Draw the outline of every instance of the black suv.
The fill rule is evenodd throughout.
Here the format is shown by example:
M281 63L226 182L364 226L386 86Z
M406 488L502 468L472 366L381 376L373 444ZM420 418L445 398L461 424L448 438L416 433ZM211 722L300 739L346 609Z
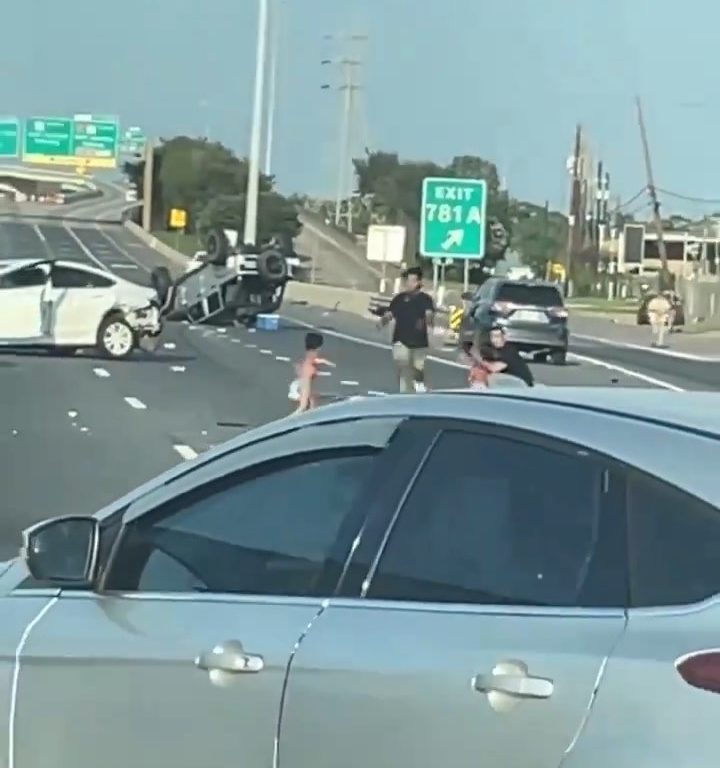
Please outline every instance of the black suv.
M520 351L532 353L535 360L544 360L549 357L554 364L561 365L566 361L568 342L568 314L560 291L556 285L551 283L490 278L472 294L462 294L467 306L460 333L460 344L473 340L477 329L487 334L493 325L500 324L505 328L507 340Z

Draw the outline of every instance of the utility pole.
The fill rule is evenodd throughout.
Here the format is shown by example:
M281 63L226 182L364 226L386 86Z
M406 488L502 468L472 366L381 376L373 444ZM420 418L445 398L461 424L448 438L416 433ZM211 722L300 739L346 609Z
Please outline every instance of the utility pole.
M142 228L149 233L152 229L152 212L153 190L154 168L154 141L148 138L145 144L143 178L143 196L142 219Z
M363 62L359 56L344 55L337 59L325 59L321 63L325 65L332 64L340 65L342 72L342 83L338 89L342 95L342 105L339 144L334 222L339 228L343 217L343 203L346 203L345 219L348 232L352 232L352 191L353 133L354 119L357 106L357 92L363 89L358 80L357 73ZM362 42L368 39L366 35L354 34L339 38L345 45ZM323 85L323 89L329 89L330 85ZM330 40L337 39L330 36L325 37Z
M669 272L666 247L664 242L662 222L660 214L660 206L654 181L649 146L640 97L636 97L637 116L643 149L646 171L647 187L653 210L653 220L657 236L658 250L661 263L660 280L659 290L672 289L672 279Z
M577 248L578 236L582 231L582 223L579 219L581 215L580 205L581 199L581 186L580 159L582 144L582 129L580 123L576 126L575 143L573 156L569 164L569 168L571 175L571 181L568 223L568 238L564 262L565 276L565 290L567 296L570 286L570 276L573 258Z
M248 175L243 243L252 245L256 245L257 235L259 185L262 132L263 105L268 23L268 0L258 0L258 25L256 51L256 66L252 123L250 149L248 165Z

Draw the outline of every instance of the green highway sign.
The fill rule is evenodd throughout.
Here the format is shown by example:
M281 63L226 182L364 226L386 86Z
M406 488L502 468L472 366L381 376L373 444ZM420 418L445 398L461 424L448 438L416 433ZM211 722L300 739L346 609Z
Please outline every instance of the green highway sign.
M19 120L16 118L0 118L0 158L18 158L20 150L20 135Z
M420 226L420 252L424 257L457 259L461 260L482 259L485 254L487 188L485 180L477 179L428 177L423 180Z
M137 127L130 127L123 132L122 138L119 146L119 150L121 154L131 155L136 154L141 154L145 149L147 138L141 128Z
M114 118L97 118L90 115L77 115L72 118L58 118L34 117L26 119L25 124L22 158L24 162L43 164L83 166L90 168L116 168L119 137L118 121Z

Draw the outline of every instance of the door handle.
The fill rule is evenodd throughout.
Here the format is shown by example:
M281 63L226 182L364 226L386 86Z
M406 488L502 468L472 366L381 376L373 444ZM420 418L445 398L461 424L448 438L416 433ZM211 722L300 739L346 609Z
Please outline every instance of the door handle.
M230 640L217 645L209 651L203 652L195 658L195 667L210 672L223 672L231 674L254 673L260 672L264 667L264 661L263 657L255 654L247 653L240 642L236 640Z
M523 662L509 661L498 663L490 674L480 674L474 677L472 683L474 690L489 694L503 694L516 699L546 699L551 697L554 691L554 684L551 679L530 675L527 666Z

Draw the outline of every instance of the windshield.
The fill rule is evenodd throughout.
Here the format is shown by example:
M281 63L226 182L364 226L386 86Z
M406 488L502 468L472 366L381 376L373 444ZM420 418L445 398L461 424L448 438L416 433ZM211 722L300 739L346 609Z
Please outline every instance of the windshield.
M514 284L510 284L506 283L501 286L496 296L496 301L507 302L519 305L529 305L545 307L559 307L563 305L563 300L558 290L551 286L537 286Z

